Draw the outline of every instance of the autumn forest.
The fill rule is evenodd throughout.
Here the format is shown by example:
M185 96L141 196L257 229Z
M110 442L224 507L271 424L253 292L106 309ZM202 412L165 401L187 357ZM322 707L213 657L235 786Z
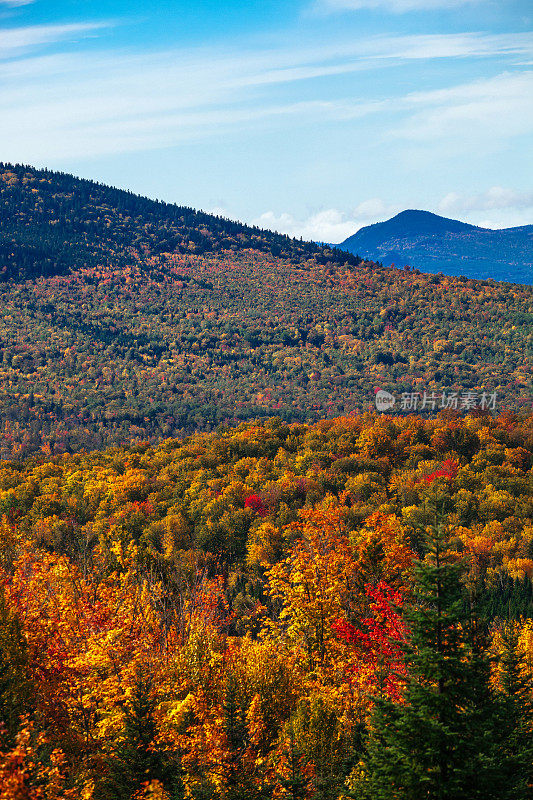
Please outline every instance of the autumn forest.
M374 388L378 386L397 393L454 391L497 392L499 411L531 408L533 293L532 287L423 274L413 270L383 268L342 251L303 242L175 206L169 206L61 174L5 165L0 171L0 269L0 302L4 311L0 320L0 455L20 457L44 450L53 454L181 435L242 421L278 416L287 421L312 422L374 407Z
M0 167L0 762L0 800L521 800L533 796L533 443L531 392L533 297L531 287L383 267L357 256L43 170L5 164ZM398 393L496 393L496 408L413 408L379 415L374 408L376 387Z

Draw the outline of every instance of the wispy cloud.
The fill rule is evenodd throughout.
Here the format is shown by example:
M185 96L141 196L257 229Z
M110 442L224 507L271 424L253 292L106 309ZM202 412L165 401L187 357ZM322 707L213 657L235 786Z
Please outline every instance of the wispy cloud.
M533 37L523 34L484 35L479 33L419 36L379 36L362 41L354 40L287 48L222 51L203 49L171 50L155 53L137 53L114 51L67 52L37 55L40 45L90 35L110 24L105 22L6 29L0 33L0 106L3 110L0 143L3 159L39 163L54 163L79 158L168 147L178 143L249 128L291 124L292 129L315 123L352 121L379 114L389 115L389 126L400 117L394 136L406 137L414 127L417 136L430 136L453 122L453 108L462 108L465 115L474 102L490 104L490 91L517 96L521 79L512 74L491 88L455 88L399 97L369 97L365 78L354 82L364 96L332 99L318 78L375 71L412 60L484 57L522 57L533 52ZM304 101L284 89L305 80L313 87ZM478 109L485 125L485 106ZM517 122L512 120L507 123L510 132Z
M0 30L0 59L6 59L14 57L43 45L47 45L66 40L73 40L90 34L109 25L109 23L101 22L97 23L79 23L56 25L41 25L7 28Z
M452 137L465 143L473 139L483 143L489 133L492 142L533 132L533 70L513 73L504 73L488 79L471 82L444 89L410 94L403 99L402 103L413 111L406 120L392 134L413 141L431 141Z
M12 7L16 7L28 5L32 4L36 0L0 0L0 5L6 5Z
M437 34L422 34L407 36L388 36L376 37L361 43L360 54L371 56L379 60L426 60L509 56L526 57L533 56L533 36L531 32L492 34L475 32L471 33Z
M380 10L400 14L413 11L450 10L469 4L478 3L482 0L317 0L314 8L319 11L327 13L354 11L365 9Z
M440 202L438 206L439 212L445 215L458 216L470 215L474 212L500 212L504 211L519 212L527 210L533 210L533 192L519 192L511 188L499 186L493 186L484 192L474 195L467 195L455 192L448 193Z

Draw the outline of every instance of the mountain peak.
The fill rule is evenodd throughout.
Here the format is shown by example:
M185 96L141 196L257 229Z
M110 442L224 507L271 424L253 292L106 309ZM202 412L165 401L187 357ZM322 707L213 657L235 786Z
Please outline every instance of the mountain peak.
M429 211L414 209L409 209L403 211L386 221L362 228L359 232L372 229L379 229L381 234L389 231L402 232L406 235L415 232L419 234L423 233L434 234L445 232L453 232L471 230L483 230L473 225L441 216Z
M418 209L407 209L386 221L363 227L339 246L366 258L388 265L393 263L399 266L409 265L431 273L442 272L452 275L464 274L468 277L483 278L529 283L533 282L533 226L495 230L483 228Z

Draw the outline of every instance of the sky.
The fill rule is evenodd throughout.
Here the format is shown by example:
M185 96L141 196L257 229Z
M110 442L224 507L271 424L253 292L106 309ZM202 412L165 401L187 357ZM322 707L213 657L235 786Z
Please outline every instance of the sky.
M533 223L533 3L525 0L184 0L0 0L0 160L60 170L163 200L197 208L308 239L339 243L363 226L385 219L407 208L423 209L486 227L499 228Z

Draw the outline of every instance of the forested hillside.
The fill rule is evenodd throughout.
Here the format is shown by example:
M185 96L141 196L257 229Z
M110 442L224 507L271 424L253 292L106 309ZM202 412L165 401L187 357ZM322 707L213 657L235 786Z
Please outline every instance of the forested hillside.
M313 255L319 260L357 263L359 259L326 246L301 241L191 209L152 200L94 182L77 178L71 175L0 163L0 254L1 258L0 281L66 274L81 268L124 267L138 263L140 258L165 253L203 253L232 249L251 249L300 260Z
M181 435L227 423L276 415L287 421L312 421L370 407L377 385L399 396L403 393L497 392L497 410L531 408L533 291L530 287L436 276L382 267L343 253L181 208L159 203L63 174L6 165L0 169L0 264L5 280L0 286L0 454L4 459L36 452L55 453Z
M12 799L161 800L265 800L269 798L340 800L389 796L391 776L399 787L411 774L395 768L394 757L407 746L412 774L419 768L421 725L433 733L423 749L428 779L442 787L441 731L433 720L441 702L447 719L444 735L458 787L478 786L484 798L527 798L533 651L533 424L531 416L461 417L449 413L434 420L364 415L307 425L273 420L209 434L94 453L6 462L0 466L0 550L3 599L0 603L0 712L6 724L0 747L0 796ZM435 689L435 670L445 671L440 693ZM440 627L444 650L437 650L434 625ZM380 749L389 731L395 747ZM416 747L405 738L415 729Z

